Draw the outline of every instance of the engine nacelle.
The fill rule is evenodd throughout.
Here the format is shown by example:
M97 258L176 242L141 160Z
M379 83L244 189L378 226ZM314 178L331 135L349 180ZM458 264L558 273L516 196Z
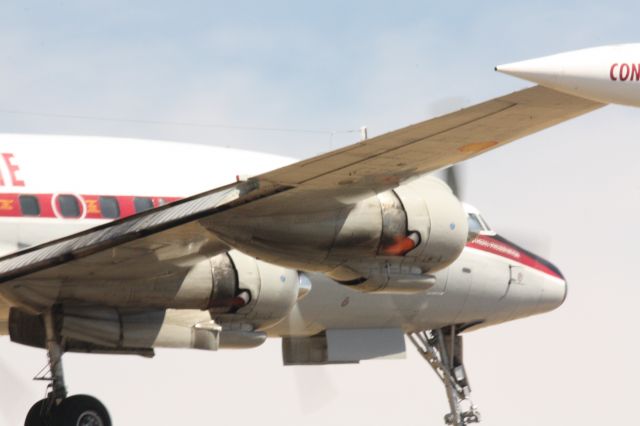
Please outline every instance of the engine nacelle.
M65 340L65 347L67 351L110 353L135 353L146 355L155 347L189 348L215 350L219 348L252 348L264 342L266 335L262 330L269 328L287 316L295 304L300 292L300 277L297 271L266 263L234 250L202 261L184 271L177 269L175 274L168 274L160 279L151 276L146 280L139 278L131 281L105 282L103 288L91 289L98 286L75 286L67 284L63 289L58 282L37 282L21 287L19 296L28 295L55 307L56 328ZM32 346L44 347L44 328L42 318L37 310L24 311L12 307L8 328L12 341ZM119 292L113 292L113 284L118 286ZM116 293L116 299L110 299L110 293ZM127 295L127 299L120 299L120 293Z
M87 285L86 280L76 283L71 281L49 280L23 281L19 287L9 289L4 293L15 306L22 306L24 310L36 314L56 305L115 306L125 309L138 311L176 309L191 309L209 311L212 317L231 313L248 321L257 328L267 326L287 315L295 302L298 292L298 271L263 262L233 250L188 266L167 265L165 270L155 276L139 276L129 279L86 278L92 280L91 285Z
M463 207L447 185L437 178L426 176L401 185L393 190L373 195L354 204L325 203L326 209L294 207L284 211L257 212L251 217L228 214L206 224L229 245L251 255L270 262L302 270L323 272L340 282L347 283L369 281L370 285L353 287L368 291L418 291L427 288L433 280L423 275L446 267L457 258L465 246L468 230L467 219Z

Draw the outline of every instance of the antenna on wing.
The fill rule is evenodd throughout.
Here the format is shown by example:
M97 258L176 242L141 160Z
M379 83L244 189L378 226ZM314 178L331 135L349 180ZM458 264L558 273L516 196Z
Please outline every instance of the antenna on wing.
M469 104L469 100L462 97L444 97L430 103L429 108L429 112L434 116L440 116L461 109ZM454 164L444 170L444 179L458 199L463 200L463 185L464 187L462 168L459 164Z
M362 141L364 141L368 139L368 135L367 126L363 126L360 128L361 140Z

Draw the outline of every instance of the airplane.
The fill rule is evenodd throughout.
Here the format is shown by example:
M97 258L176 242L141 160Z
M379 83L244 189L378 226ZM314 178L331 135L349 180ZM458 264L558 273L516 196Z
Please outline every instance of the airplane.
M512 141L602 107L601 103L537 85L302 161L255 152L156 141L56 135L0 135L0 249L6 254L0 258L0 335L8 335L13 342L45 349L48 355L48 395L30 408L24 425L112 425L109 413L100 401L88 395L67 395L61 358L65 352L128 354L153 357L155 348L248 349L261 345L268 338L280 338L284 365L323 365L393 357L404 352L406 335L443 382L450 408L444 423L462 426L481 421L473 401L462 350L463 333L557 309L567 297L567 283L557 266L500 236L477 209L460 201L447 183L432 174Z
M625 44L595 47L583 49L497 66L496 71L531 81L562 92L604 103L613 103L640 107L640 44L636 43Z

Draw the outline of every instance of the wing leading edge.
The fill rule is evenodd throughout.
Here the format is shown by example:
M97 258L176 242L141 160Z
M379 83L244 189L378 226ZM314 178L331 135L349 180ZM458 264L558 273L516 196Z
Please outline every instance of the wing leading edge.
M166 269L167 264L188 263L190 258L202 258L228 249L199 221L215 219L215 214L237 208L237 214L255 214L254 205L260 207L261 214L280 210L284 204L309 209L320 194L330 194L334 197L351 197L393 188L406 179L424 174L473 157L489 150L599 108L604 105L539 86L535 86L401 129L257 176L247 181L212 190L169 205L0 258L0 283L18 285L20 280L58 279L87 281L87 276L96 275L113 279L131 274L152 274Z

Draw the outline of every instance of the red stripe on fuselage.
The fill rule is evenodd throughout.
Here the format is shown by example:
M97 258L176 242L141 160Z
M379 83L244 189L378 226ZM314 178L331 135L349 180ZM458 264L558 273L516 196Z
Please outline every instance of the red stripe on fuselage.
M17 218L21 217L37 219L38 218L48 218L71 219L63 217L56 212L53 205L54 199L58 194L53 194L41 193L37 194L31 193L4 193L0 195L0 217L10 217ZM135 198L142 198L152 200L153 207L157 207L181 199L177 197L137 196L122 196L105 194L97 195L71 194L75 196L80 204L81 208L84 207L85 215L82 219L114 219L104 217L100 209L100 197L111 197L116 199L120 212L119 218L123 218L138 213L135 208ZM23 214L20 204L20 195L35 197L38 201L40 212L38 215L27 215Z
M514 246L498 240L490 236L484 235L480 235L466 245L465 246L490 253L515 261L544 273L563 280L562 276L531 256Z

